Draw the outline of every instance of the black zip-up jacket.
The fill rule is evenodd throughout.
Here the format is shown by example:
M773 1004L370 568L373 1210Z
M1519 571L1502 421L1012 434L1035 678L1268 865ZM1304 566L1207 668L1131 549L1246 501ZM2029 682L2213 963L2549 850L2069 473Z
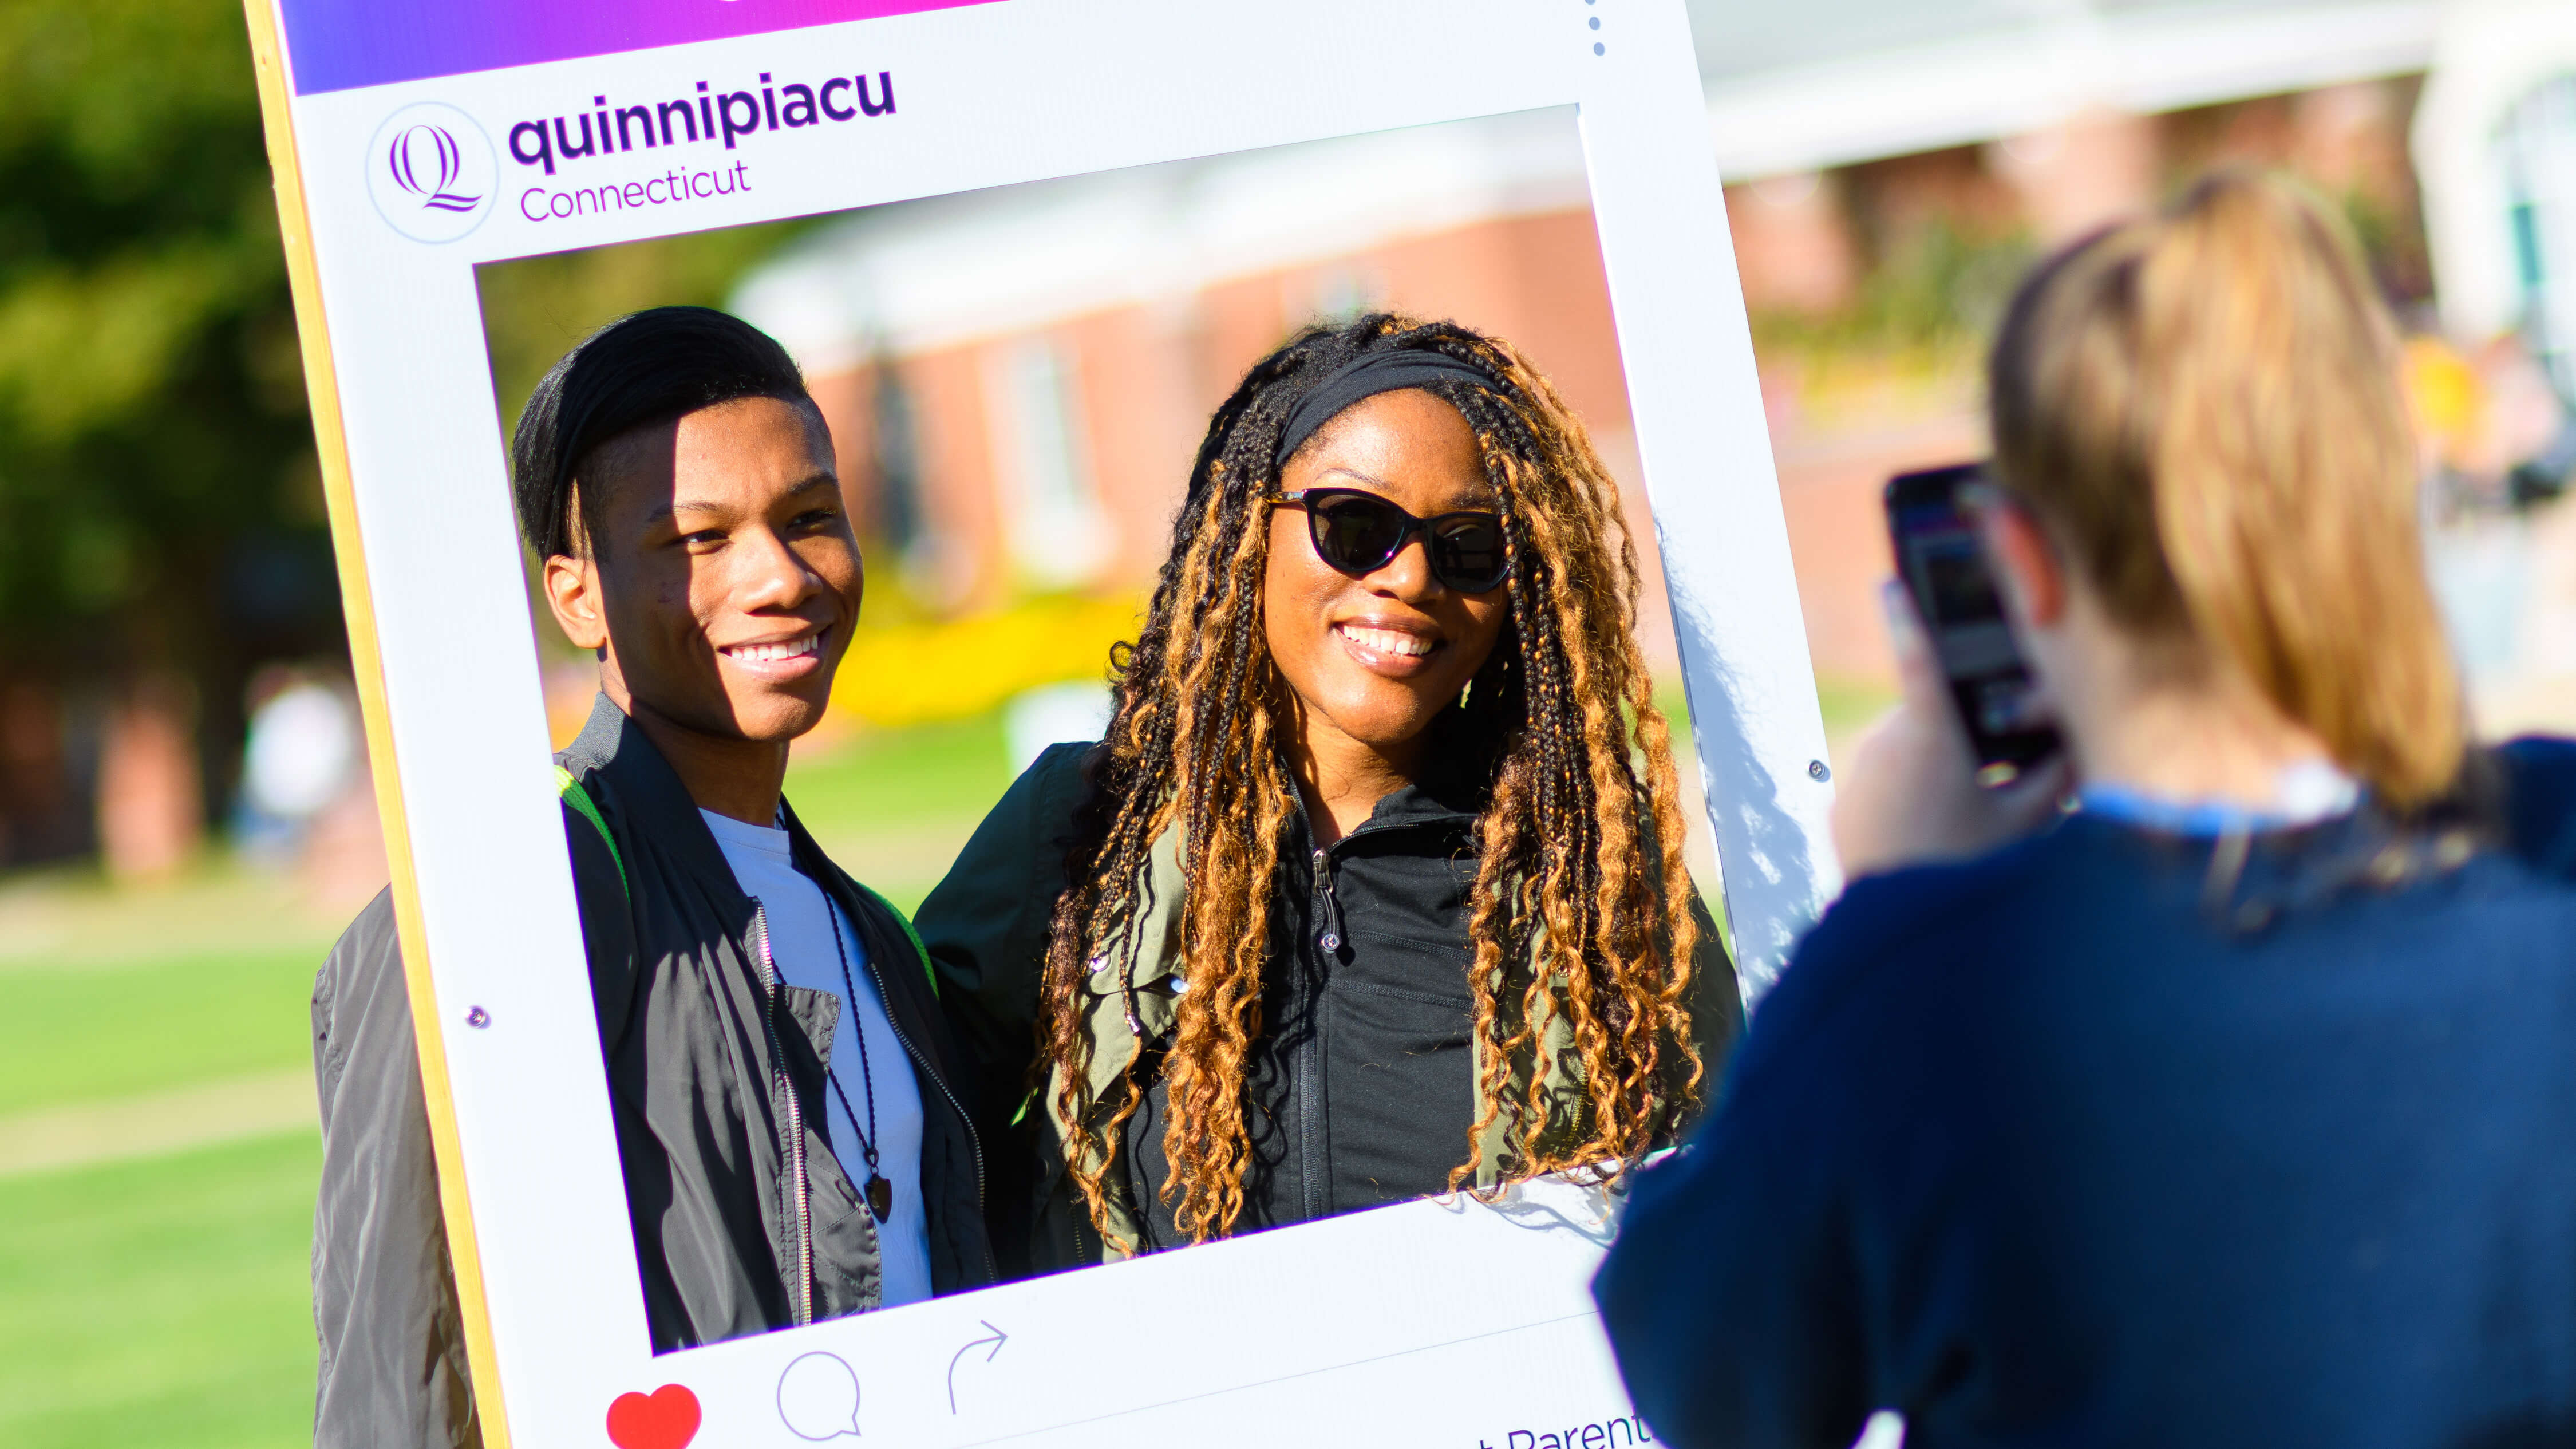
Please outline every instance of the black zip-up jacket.
M759 903L745 896L695 805L658 750L603 696L579 739L557 758L598 810L617 849L567 804L564 814L645 1301L656 1353L876 1308L882 1286L876 1227L825 1138L825 1073L841 1004L833 995L776 984ZM339 942L317 980L312 1013L325 1154L312 1263L321 1354L315 1442L324 1449L479 1443L389 893L372 902ZM982 1215L982 1159L933 984L899 917L829 862L789 811L795 861L857 924L877 987L911 1060L924 1112L921 1182L935 1292L957 1292L996 1281Z
M1469 900L1477 873L1478 792L1468 783L1432 778L1386 795L1367 821L1328 848L1316 849L1301 810L1274 889L1270 967L1265 973L1260 1032L1246 1061L1251 1155L1240 1231L1255 1231L1437 1194L1471 1153L1469 1129L1476 1116ZM1072 1257L1045 1223L1054 1170L1045 1148L1043 1106L1026 1103L1042 962L1074 813L1085 794L1083 745L1051 748L1003 797L918 913L917 926L945 981L948 1009L987 1093L981 1105L987 1140L996 1143L993 1237L1010 1275L1096 1260L1097 1242L1087 1233ZM1165 1091L1158 1078L1123 1136L1130 1200L1144 1208L1145 1250L1183 1242L1163 1198ZM1694 1032L1712 1085L1743 1021L1723 938L1702 913Z

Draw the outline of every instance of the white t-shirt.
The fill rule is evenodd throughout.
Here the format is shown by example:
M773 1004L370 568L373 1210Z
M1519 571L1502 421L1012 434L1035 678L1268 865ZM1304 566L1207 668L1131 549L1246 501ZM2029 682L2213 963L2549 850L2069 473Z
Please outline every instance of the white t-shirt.
M870 1175L859 1132L869 1126L868 1086L873 1086L877 1168L894 1188L893 1211L878 1228L883 1254L883 1305L891 1307L932 1297L920 1163L923 1123L920 1095L912 1064L891 1022L870 970L865 947L852 922L813 881L794 868L789 832L749 824L701 810L742 890L762 904L776 968L786 985L822 991L842 1001L830 1066L840 1091L824 1090L828 1139L853 1185L863 1189ZM844 984L843 952L859 998L854 1009ZM840 947L834 941L833 918L838 917Z

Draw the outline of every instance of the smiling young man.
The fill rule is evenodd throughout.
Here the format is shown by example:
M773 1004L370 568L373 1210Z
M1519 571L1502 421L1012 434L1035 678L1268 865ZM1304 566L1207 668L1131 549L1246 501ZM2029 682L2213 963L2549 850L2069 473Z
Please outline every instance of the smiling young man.
M564 357L533 393L513 443L516 505L553 616L569 640L599 657L601 695L582 734L556 761L648 1322L658 1352L899 1304L995 1281L981 1214L983 1164L925 958L900 913L831 865L781 796L790 743L818 723L862 600L864 571L839 490L828 431L784 350L747 324L708 309L664 307L611 323ZM321 1351L317 1445L452 1445L479 1441L389 895L378 897L344 937L318 979L313 1010L325 1153L312 1273Z

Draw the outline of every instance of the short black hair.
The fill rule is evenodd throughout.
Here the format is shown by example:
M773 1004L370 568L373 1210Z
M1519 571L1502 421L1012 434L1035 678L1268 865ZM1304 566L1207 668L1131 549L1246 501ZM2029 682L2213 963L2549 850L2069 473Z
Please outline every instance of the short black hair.
M578 470L601 445L634 429L665 423L707 407L754 396L797 403L820 417L799 369L780 343L747 322L712 308L670 305L637 312L599 328L560 359L535 386L517 424L512 447L514 504L522 537L540 558L574 553L571 522Z

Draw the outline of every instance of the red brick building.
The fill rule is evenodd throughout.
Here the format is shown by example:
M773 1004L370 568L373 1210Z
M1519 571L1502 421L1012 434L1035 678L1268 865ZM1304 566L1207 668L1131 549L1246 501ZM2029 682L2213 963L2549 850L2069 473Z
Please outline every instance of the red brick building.
M748 279L735 306L788 341L816 378L866 527L900 549L912 598L937 611L977 608L1029 589L1136 586L1149 579L1204 419L1251 361L1305 322L1381 307L1460 320L1511 338L1559 382L1634 497L1640 480L1571 112L1502 117L905 203L847 217ZM2371 233L2392 292L2424 298L2432 286L2407 131L2443 8L2384 0L2140 0L2049 9L1985 0L1938 8L1846 0L1781 13L1712 2L1693 6L1713 143L1729 185L1731 241L1755 327L1810 642L1821 680L1883 681L1888 669L1873 587L1887 567L1875 496L1888 473L1978 451L1975 342L2017 270L2041 247L2152 199L2182 176L2229 160L2290 167L2348 202Z

